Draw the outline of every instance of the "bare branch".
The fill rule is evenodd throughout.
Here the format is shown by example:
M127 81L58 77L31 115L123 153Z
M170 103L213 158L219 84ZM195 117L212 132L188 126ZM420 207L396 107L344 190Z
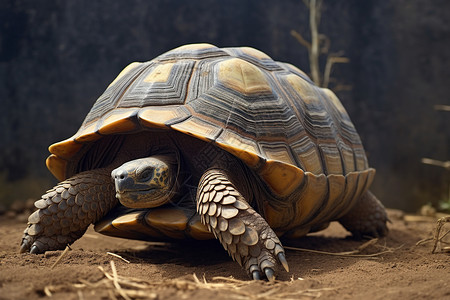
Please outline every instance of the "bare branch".
M322 5L323 1L321 0L316 0L316 12L317 10L316 17L316 23L318 27L321 21L321 17Z
M322 74L320 69L319 60L319 56L323 54L328 54L331 46L331 41L326 35L318 32L318 27L320 22L323 0L303 0L304 4L309 8L309 21L311 36L311 42L307 41L301 34L294 30L291 30L291 35L302 45L308 49L309 55L310 74L313 81L317 86L328 87L333 64L338 63L348 63L349 59L345 57L341 57L342 53L330 54L328 55L325 67ZM347 90L349 86L341 86Z
M308 49L309 52L311 49L311 44L303 38L301 34L294 30L291 30L291 35L302 45Z
M450 161L441 161L433 159L427 158L422 158L421 161L424 164L432 165L442 167L448 170L450 170Z
M312 79L317 86L321 86L321 81L319 67L319 42L318 33L317 14L321 13L317 9L317 5L316 0L310 0L310 18L311 40L310 63Z
M445 111L450 112L450 105L435 105L432 107L436 110L441 111Z
M345 57L329 56L328 55L324 73L324 79L322 87L323 87L327 88L329 83L331 71L333 64L338 63L347 63L350 61L349 59Z

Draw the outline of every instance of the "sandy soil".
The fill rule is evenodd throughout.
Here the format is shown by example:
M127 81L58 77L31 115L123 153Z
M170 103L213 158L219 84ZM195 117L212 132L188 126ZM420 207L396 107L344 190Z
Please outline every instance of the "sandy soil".
M55 267L51 268L63 251L56 251L40 255L18 254L18 245L25 226L24 217L0 216L0 299L39 299L51 297L53 299L212 299L316 299L450 299L450 254L440 251L436 254L431 254L433 242L415 246L418 241L432 236L435 221L431 218L420 221L408 221L401 212L390 210L390 235L363 250L362 254L386 253L373 257L360 257L338 256L287 250L287 258L291 269L290 274L280 270L275 283L250 281L244 271L230 259L217 242L205 242L177 244L158 244L107 237L96 233L91 229L64 255ZM330 252L354 251L366 241L353 241L339 224L333 224L326 230L288 245ZM107 253L116 253L130 262L128 263ZM445 225L445 230L450 230L450 223Z

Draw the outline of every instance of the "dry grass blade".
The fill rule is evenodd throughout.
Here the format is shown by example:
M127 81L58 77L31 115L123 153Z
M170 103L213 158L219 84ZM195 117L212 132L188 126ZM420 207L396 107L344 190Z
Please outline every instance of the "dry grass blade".
M53 269L61 260L71 248L67 245L63 252L61 254L50 268L51 269Z
M87 238L95 239L99 239L99 236L97 235L87 233L83 235L84 238L88 237Z
M74 287L79 288L90 287L95 288L103 284L102 280L95 283L93 283L83 279L79 279L80 283L81 284L74 284Z
M212 278L213 281L222 281L239 285L246 285L252 282L253 281L244 281L236 279L230 276L231 277L227 277L217 276Z
M117 271L115 265L113 261L110 262L110 263L113 274L113 282L116 289L122 297L126 300L131 300L131 299L125 292L120 285L118 281L118 276Z
M375 239L372 239L366 242L360 246L359 246L357 251L359 252L363 252L362 251L370 246L374 245L378 242L378 238L373 238Z
M119 275L118 274L117 279L120 284L125 287L136 288L141 288L139 289L147 288L149 284L148 281L142 279L130 277L123 277ZM114 276L107 272L100 266L99 267L99 268L106 278L104 279L110 282L114 280ZM95 283L95 285L99 284L103 284L102 281L98 281L100 282Z
M97 267L100 269L107 279L112 280L113 280L113 277L108 273L104 270L102 266Z
M193 275L194 280L197 284L201 284L200 280L198 278L194 272ZM206 284L206 279L205 282Z
M83 294L81 290L79 290L78 289L77 294L79 300L84 300L85 299Z
M397 249L389 249L379 252L371 254L360 254L362 251L370 246L374 245L377 243L378 239L372 239L358 247L358 249L350 251L342 252L329 252L310 249L300 248L296 247L284 246L285 250L286 249L297 251L307 252L334 256L349 257L375 258L378 256L389 253L393 253L392 252Z
M212 297L217 294L226 295L228 299L280 300L301 299L311 299L320 297L329 288L321 289L311 289L307 282L300 278L296 280L267 282L263 281L245 280L239 280L232 277L214 277L208 281L203 274L201 278L195 274L173 279L167 279L158 281L152 280L129 277L119 275L116 267L114 261L110 261L110 271L100 266L99 269L102 273L104 277L99 280L94 282L80 279L78 284L64 284L56 286L46 286L43 292L49 297L55 296L58 292L65 291L69 289L75 290L78 299L84 299L90 294L94 293L106 299L145 299L149 300L162 299L169 294L174 296L174 293L182 298L187 298L192 297L200 291L204 296L208 295Z
M301 280L293 280L286 282L276 281L272 283L257 281L244 281L236 279L232 277L213 277L210 282L206 280L205 275L201 278L194 274L180 278L164 280L158 282L134 278L126 277L118 275L114 262L111 261L111 272L107 272L104 268L98 267L106 277L95 283L90 283L83 280L82 284L74 285L78 290L89 289L101 290L103 293L107 292L109 299L157 299L163 297L165 291L171 291L173 294L173 289L184 296L192 292L201 290L206 291L211 291L212 295L218 292L222 294L226 294L230 299L246 299L265 300L298 299L302 297L312 298L316 298L320 296L322 292L330 289L302 289L295 285ZM256 286L259 292L255 293Z
M117 254L111 252L107 252L107 254L118 258L127 263L130 263L130 261Z
M44 292L47 297L52 297L53 294L52 293L50 289L51 288L53 287L51 286L45 286L44 288Z

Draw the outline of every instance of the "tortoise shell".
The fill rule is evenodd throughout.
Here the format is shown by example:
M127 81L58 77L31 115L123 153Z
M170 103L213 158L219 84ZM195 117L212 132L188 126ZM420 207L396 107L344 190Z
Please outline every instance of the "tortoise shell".
M213 144L239 158L262 179L278 198L286 198L299 188L303 189L301 199L283 207L276 203L264 203L264 216L272 227L280 226L287 212L294 210L296 214L292 223L312 215L317 220L343 215L370 186L375 171L369 167L360 138L341 103L332 91L315 86L305 73L292 65L275 61L265 54L252 48L218 48L209 44L193 44L174 49L148 62L131 64L124 69L97 100L75 136L48 147L51 154L47 160L48 169L60 180L70 177L83 152L84 147L109 135L133 133L148 129L173 130Z

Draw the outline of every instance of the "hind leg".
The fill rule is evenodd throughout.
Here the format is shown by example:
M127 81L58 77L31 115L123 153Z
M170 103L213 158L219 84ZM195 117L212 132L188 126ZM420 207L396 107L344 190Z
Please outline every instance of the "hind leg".
M350 211L339 220L340 223L357 238L362 238L363 236L380 237L385 236L388 231L386 224L388 220L386 212L384 207L378 199L369 191L367 191Z

